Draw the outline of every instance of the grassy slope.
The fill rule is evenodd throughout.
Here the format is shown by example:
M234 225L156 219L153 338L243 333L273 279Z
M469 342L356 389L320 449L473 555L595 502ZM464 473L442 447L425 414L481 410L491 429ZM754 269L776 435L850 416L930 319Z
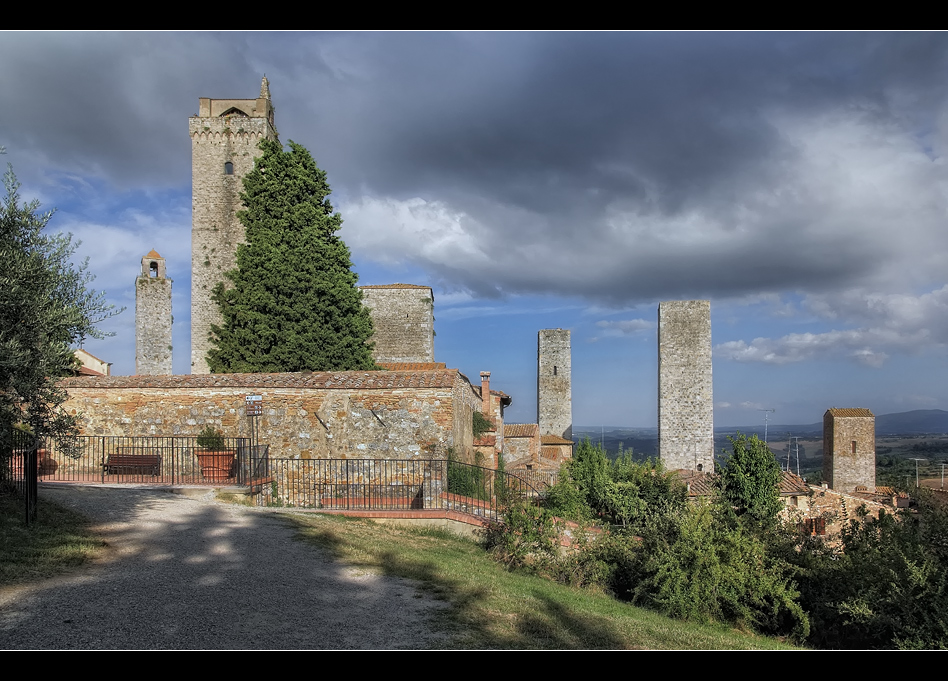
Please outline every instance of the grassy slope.
M617 601L606 595L573 588L526 575L507 572L475 543L443 533L422 532L331 516L297 514L290 517L299 525L301 537L331 551L339 558L355 565L378 569L386 574L420 580L422 589L452 604L441 616L440 626L454 634L453 645L458 648L577 649L757 649L790 648L778 641L725 628L681 622Z
M81 564L98 554L104 544L88 528L88 523L82 516L48 501L40 500L38 510L39 521L28 528L23 521L23 503L21 499L0 494L0 586L29 582L48 577Z

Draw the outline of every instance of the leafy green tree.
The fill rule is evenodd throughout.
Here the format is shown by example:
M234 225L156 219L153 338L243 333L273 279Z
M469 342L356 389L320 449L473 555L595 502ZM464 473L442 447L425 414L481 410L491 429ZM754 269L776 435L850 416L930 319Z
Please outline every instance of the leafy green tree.
M17 424L27 426L37 436L61 439L76 433L77 418L60 408L67 396L65 390L57 385L57 379L71 374L76 363L72 348L87 338L101 338L109 335L97 329L98 323L122 311L105 302L104 295L88 287L94 277L87 270L87 261L76 267L72 262L77 245L69 234L43 232L54 212L40 213L38 201L21 205L18 191L20 185L9 165L4 180L6 195L0 207L0 427L6 429Z
M214 346L207 355L211 371L220 373L355 370L376 368L371 353L372 320L363 304L347 246L337 235L343 220L329 202L330 189L325 175L305 148L291 141L287 152L276 142L264 140L254 169L244 179L244 192L240 195L246 209L237 213L246 231L246 242L237 247L237 267L226 275L232 286L218 285L212 296L222 312L223 324L211 326Z
M728 437L732 445L732 452L722 468L717 479L717 484L722 502L734 510L739 518L764 527L772 527L776 521L781 505L778 486L781 476L781 469L769 447L755 435L749 439L739 432L736 437Z

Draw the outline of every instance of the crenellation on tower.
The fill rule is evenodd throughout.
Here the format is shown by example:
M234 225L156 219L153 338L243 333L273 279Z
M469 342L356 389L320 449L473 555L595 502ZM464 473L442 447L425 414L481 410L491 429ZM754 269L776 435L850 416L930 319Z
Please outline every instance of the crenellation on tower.
M659 456L666 468L673 470L679 469L714 472L714 449L710 301L704 300L660 302L658 312L658 416Z
M173 373L172 362L172 280L167 277L165 260L154 249L141 259L142 271L136 280L136 375L169 375Z
M545 329L538 331L537 407L537 421L540 436L555 436L572 441L571 380L571 344L570 331L566 329Z
M191 372L197 374L209 373L207 354L210 349L210 326L222 322L217 305L210 299L216 284L224 281L224 274L235 267L237 246L245 241L245 229L235 215L243 207L240 198L243 177L253 170L255 160L260 154L258 146L263 139L278 140L268 82L265 76L262 81L260 98L252 99L199 99L199 115L190 117L189 128L192 145L192 249L191 314Z

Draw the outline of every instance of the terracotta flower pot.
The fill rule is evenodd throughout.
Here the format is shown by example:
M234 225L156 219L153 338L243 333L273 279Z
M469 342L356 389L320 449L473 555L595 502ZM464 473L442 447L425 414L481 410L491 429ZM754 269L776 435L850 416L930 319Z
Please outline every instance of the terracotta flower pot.
M232 450L211 451L207 450L197 450L197 457L201 467L203 479L211 481L219 481L226 480L233 477L233 470L236 457L236 452Z

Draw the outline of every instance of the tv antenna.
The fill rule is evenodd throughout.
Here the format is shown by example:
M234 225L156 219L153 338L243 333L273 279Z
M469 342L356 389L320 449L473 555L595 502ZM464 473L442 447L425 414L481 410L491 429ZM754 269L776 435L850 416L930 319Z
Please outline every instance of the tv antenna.
M774 413L776 409L758 409L758 411L763 411L765 419L765 444L769 443L768 442L768 421L769 413Z

